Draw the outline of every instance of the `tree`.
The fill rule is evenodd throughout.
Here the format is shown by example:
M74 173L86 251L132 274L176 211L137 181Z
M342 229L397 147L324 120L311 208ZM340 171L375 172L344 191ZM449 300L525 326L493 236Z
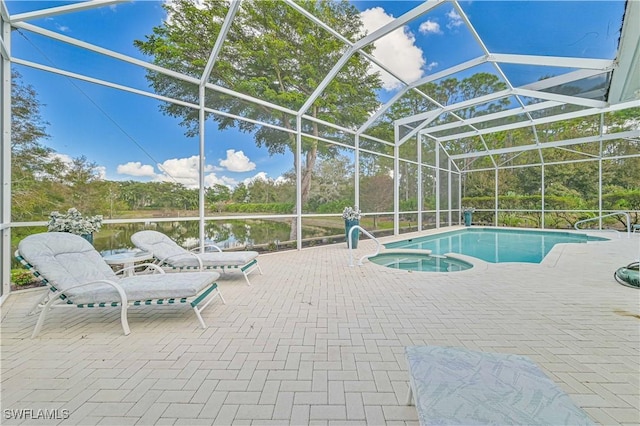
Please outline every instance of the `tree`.
M298 111L347 49L346 45L281 1L252 0L244 2L238 12L210 78L210 82ZM138 40L134 44L144 53L152 56L156 64L197 77L201 76L227 10L227 2L209 1L198 8L190 0L176 0L163 4L170 18L143 41ZM378 75L369 73L369 63L357 54L352 56L340 72L306 112L310 116L352 127L363 122L378 105L375 90L382 86ZM298 2L301 6L352 41L359 39L364 32L357 8L345 1L316 0ZM207 105L233 114L280 125L295 130L295 117L269 108L219 93L206 95ZM220 129L237 126L241 131L253 132L257 146L266 146L270 155L283 154L287 150L295 153L296 135L232 118L215 115ZM197 103L198 97L197 87L154 72L148 72L148 78L155 91L165 96ZM310 194L312 177L318 155L332 155L333 151L325 143L326 151L319 149L317 139L304 137L303 142L304 164L300 165L302 173L302 204L306 203ZM166 114L181 118L189 136L198 134L198 111L178 104L164 104L162 109ZM316 137L320 135L318 123L305 121L303 131ZM292 222L291 239L296 239L296 226Z
M245 203L248 201L249 197L249 192L246 185L243 183L239 183L234 189L231 196L233 201L239 203Z
M11 130L12 134L11 141L12 160L11 164L12 182L12 212L13 220L26 220L32 218L33 212L37 211L37 204L47 198L45 188L37 183L36 177L50 171L47 159L54 150L43 145L41 141L49 137L46 131L47 122L41 117L41 109L44 105L37 99L37 93L33 87L24 83L20 74L16 71L12 71L12 81Z

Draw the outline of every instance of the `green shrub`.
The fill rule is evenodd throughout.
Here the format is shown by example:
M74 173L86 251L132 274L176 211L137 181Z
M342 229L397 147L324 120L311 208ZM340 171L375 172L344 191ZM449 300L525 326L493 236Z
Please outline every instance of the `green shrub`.
M11 269L11 281L17 286L21 286L28 285L35 281L34 277L29 271L22 269Z

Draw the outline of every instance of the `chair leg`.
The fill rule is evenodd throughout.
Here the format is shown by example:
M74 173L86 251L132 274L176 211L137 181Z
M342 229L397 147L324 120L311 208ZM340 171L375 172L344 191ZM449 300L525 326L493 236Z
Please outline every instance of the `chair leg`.
M408 391L406 399L406 405L413 405L412 403L413 391L411 386L409 383Z
M193 307L193 308L199 321L202 328L206 330L207 326L203 319L201 315L201 309L197 309L199 308L196 306Z
M221 293L218 288L217 290L217 294L221 299L223 304L226 304L226 302ZM216 295L212 296L215 297L215 296Z
M202 317L201 313L213 300L218 295L221 299L223 304L227 304L223 297L218 287L215 288L215 289L201 308L198 307L198 304L192 305L193 308L203 329L208 328Z
M27 315L32 315L36 313L37 309L51 294L50 290L47 290L32 306Z
M128 303L123 303L121 309L121 324L123 329L124 335L129 335L130 333L130 329L128 324L127 313L128 307Z
M258 269L258 270L262 276L263 272L260 266L257 262L258 261L254 261L254 264L246 269L241 270L243 271L244 277L248 285L251 286L248 276L254 269Z
M46 316L48 311L53 304L60 301L57 296L54 295L43 307L41 312L39 316L35 327L31 337L32 339L36 337L40 332L44 322Z

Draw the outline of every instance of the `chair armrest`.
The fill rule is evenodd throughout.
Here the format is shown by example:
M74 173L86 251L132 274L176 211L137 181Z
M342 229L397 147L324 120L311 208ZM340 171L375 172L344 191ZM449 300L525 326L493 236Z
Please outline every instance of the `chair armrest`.
M180 256L187 255L193 256L197 261L198 263L199 270L203 271L203 266L202 261L196 253L186 250L182 253L178 254L161 259L158 261L158 265L166 264L171 265L169 259Z
M212 248L216 250L214 251L222 252L222 249L218 246L214 244L208 244L204 245L205 250L207 248ZM198 247L195 247L190 250L191 252L195 252L200 249L199 245Z
M54 294L51 299L54 300L61 295L65 294L67 291L79 288L86 286L95 284L104 283L109 285L113 287L118 293L120 297L122 304L125 305L127 304L127 298L126 294L121 286L117 283L111 280L97 280L77 285L70 287L64 290L60 290L55 293Z

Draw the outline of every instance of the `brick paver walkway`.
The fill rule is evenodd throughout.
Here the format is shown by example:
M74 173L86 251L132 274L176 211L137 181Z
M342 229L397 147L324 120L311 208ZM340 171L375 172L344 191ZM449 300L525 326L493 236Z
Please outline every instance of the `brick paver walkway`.
M383 424L416 424L416 408L404 405L408 381L403 346L427 344L446 345L485 351L515 353L529 356L598 423L639 425L640 375L640 291L616 284L611 274L638 256L638 236L603 243L558 246L541 264L480 264L468 271L447 274L398 271L367 263L361 267L347 267L347 250L344 244L259 256L264 275L252 274L250 288L240 274L229 274L218 281L228 305L217 303L203 312L210 328L202 330L193 312L185 306L130 308L131 336L122 336L117 309L53 310L38 339L29 338L37 317L24 315L40 292L13 294L2 307L2 365L1 400L3 424L125 425L274 424L316 425ZM35 416L45 409L66 420L14 420L22 408ZM359 256L372 249L373 242L360 241Z

